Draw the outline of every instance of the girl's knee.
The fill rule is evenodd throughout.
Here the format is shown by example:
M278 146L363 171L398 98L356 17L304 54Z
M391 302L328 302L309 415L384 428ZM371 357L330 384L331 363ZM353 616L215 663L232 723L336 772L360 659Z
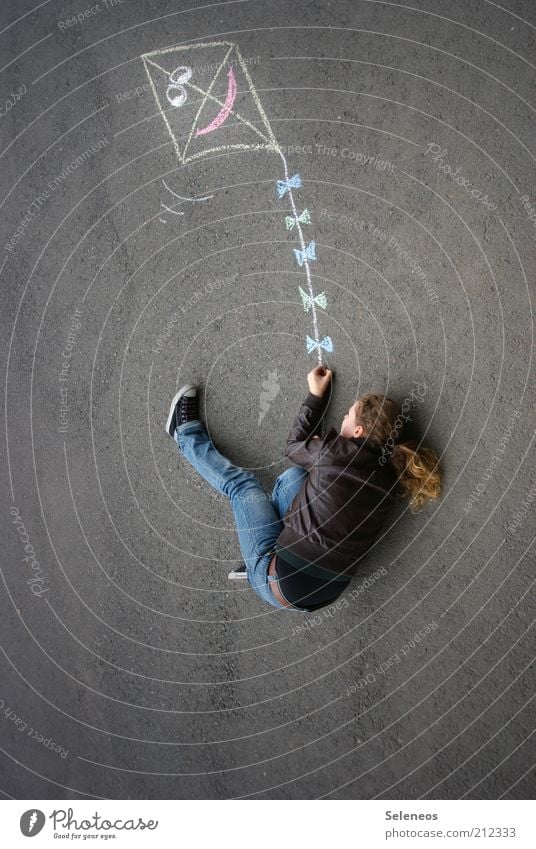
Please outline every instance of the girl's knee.
M307 471L301 467L297 466L292 466L285 470L278 476L277 481L281 483L281 485L289 485L298 479L306 475Z
M236 467L224 475L224 479L222 485L222 492L230 498L239 491L244 493L250 491L254 488L256 483L255 476L247 470Z

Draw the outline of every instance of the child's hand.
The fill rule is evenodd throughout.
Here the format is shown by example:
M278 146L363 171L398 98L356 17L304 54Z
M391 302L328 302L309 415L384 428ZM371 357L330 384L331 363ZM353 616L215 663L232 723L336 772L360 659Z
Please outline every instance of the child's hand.
M323 366L317 366L307 374L307 378L308 386L311 393L318 397L322 397L329 386L330 381L332 377L332 370L328 369Z

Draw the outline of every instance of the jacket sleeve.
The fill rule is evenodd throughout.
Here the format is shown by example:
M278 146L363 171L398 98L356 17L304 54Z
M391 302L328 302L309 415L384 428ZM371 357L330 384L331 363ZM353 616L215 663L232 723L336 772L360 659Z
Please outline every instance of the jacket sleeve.
M313 439L314 436L320 436L321 424L330 394L326 393L321 398L309 392L305 398L295 419L286 442L285 456L295 464L304 468L309 469L317 462L323 442L323 439Z

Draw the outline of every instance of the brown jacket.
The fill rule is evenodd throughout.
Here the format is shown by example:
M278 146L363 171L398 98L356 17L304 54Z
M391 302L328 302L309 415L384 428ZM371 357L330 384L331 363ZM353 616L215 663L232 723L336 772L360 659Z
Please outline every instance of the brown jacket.
M295 464L309 470L309 475L283 519L284 527L276 542L298 556L331 571L353 575L357 567L357 563L378 537L394 497L397 477L390 463L380 464L381 448L372 444L366 437L348 438L341 436L333 426L320 438L313 438L319 431L329 397L329 392L320 398L308 392L296 417L287 440L285 456Z

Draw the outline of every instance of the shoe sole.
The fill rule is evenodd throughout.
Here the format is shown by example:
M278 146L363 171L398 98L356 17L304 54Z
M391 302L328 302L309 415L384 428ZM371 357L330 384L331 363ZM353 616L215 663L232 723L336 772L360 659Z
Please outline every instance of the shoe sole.
M188 385L183 386L177 393L174 397L171 403L169 414L167 420L165 429L168 435L172 435L170 432L170 427L174 412L175 408L179 401L188 390L198 388L194 385Z
M237 574L233 572L232 572L228 574L228 579L231 580L247 580L247 573L243 573Z

